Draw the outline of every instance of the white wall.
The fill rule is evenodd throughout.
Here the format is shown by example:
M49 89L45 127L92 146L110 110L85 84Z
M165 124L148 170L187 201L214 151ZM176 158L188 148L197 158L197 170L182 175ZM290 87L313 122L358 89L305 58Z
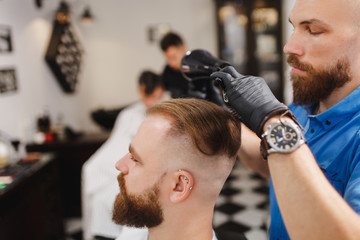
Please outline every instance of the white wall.
M36 113L48 106L53 122L60 113L64 116L64 121L76 130L89 131L99 130L92 122L90 118L90 112L99 107L111 108L137 100L136 82L140 72L144 69L151 69L160 73L165 62L157 43L149 43L147 39L147 27L165 22L169 24L172 29L182 34L189 48L204 48L216 55L216 34L215 13L213 0L151 0L122 1L116 0L95 0L89 1L96 18L92 26L84 26L77 20L83 9L82 1L76 0L69 0L73 13L73 24L77 30L85 51L78 87L75 94L64 94L44 61L44 56L52 30L53 15L60 1L51 1L45 0L41 9L36 8L33 0L0 0L0 24L10 26L12 31L13 53L0 53L0 69L15 66L18 83L18 91L0 95L0 107L1 111L0 128L15 137L26 138L28 130L35 124Z
M147 30L149 26L165 23L169 24L172 29L180 33L184 38L189 48L204 48L215 54L216 50L216 32L213 0L188 0L180 1L176 0L128 1L109 0L103 1L93 1L92 5L96 19L93 25L88 27L80 26L85 45L87 59L84 71L84 85L80 92L83 101L82 106L85 111L101 106L114 107L122 104L131 102L137 99L136 84L140 71L146 68L161 72L165 62L159 47L158 42L150 43L147 38ZM87 123L86 112L83 112L81 121Z
M11 27L12 42L14 50L9 53L0 53L0 68L13 67L16 69L16 73L18 84L18 91L0 95L0 106L1 112L0 125L0 129L10 134L14 137L25 137L25 129L29 129L29 125L34 125L35 115L46 106L50 109L51 113L54 117L60 113L64 113L65 120L75 125L79 125L79 118L77 115L79 108L79 96L75 95L69 96L60 91L57 83L46 65L44 61L44 56L51 31L53 10L55 6L50 0L48 8L41 11L37 10L33 1L15 0L4 0L0 2L0 24Z

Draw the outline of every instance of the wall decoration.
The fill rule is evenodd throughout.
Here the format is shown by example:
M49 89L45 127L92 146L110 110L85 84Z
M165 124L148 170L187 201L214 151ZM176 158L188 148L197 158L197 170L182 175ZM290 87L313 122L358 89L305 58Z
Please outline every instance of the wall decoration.
M149 26L147 29L147 33L148 41L151 43L158 43L162 37L168 33L171 29L170 25L166 23L161 23L163 24L158 24Z
M0 94L3 93L7 92L16 91L17 89L17 82L15 73L15 69L0 69Z
M0 25L0 53L7 52L11 52L12 50L11 33L10 27L2 25Z
M45 59L55 76L63 90L68 93L73 93L76 88L78 75L80 70L80 66L81 58L82 53L81 46L70 23L60 23L56 21L54 24L54 28L46 54Z

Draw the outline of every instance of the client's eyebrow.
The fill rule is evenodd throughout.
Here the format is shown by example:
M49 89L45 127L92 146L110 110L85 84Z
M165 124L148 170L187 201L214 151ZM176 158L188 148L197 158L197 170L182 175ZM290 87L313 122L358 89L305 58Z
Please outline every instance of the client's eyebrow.
M129 153L138 161L142 163L143 163L143 162L132 145L130 143L129 145Z

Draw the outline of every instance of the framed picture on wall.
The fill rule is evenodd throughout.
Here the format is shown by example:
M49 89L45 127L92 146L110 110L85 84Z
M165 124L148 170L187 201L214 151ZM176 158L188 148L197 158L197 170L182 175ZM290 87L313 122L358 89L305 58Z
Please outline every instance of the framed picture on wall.
M0 94L8 92L12 92L17 90L17 82L16 78L15 69L11 68L7 68L9 69L0 69Z
M11 32L10 26L0 25L0 53L9 52L13 51L12 50Z

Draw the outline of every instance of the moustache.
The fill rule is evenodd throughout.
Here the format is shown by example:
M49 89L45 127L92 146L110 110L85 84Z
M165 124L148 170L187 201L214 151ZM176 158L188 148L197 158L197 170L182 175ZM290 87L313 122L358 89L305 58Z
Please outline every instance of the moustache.
M125 194L127 190L126 189L124 176L121 172L117 177L117 178L119 185L120 191L124 192Z
M303 71L312 71L313 69L312 65L305 63L300 62L300 60L294 55L289 55L287 59L287 63L292 66L297 68Z

